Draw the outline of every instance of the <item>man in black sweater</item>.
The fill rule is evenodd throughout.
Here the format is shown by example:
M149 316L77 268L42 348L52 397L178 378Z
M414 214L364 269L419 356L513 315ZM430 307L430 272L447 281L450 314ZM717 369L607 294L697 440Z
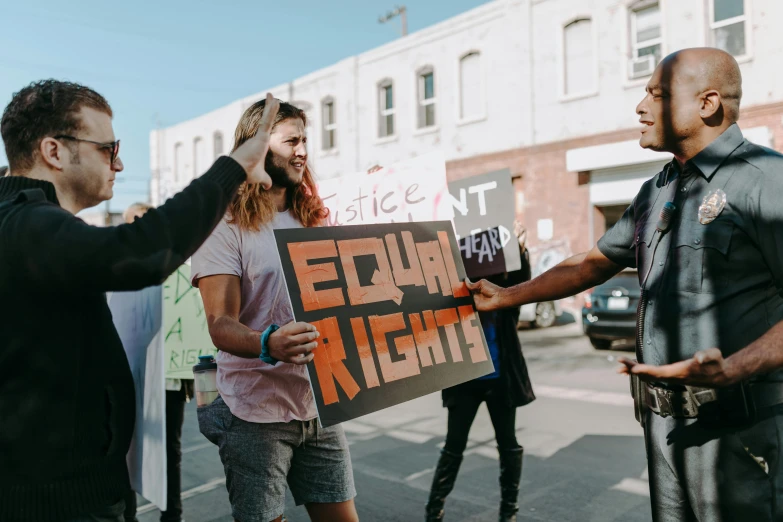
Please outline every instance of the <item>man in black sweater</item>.
M228 204L243 181L272 186L264 167L270 131L279 103L269 95L258 134L230 156L218 159L209 171L168 202L132 223L110 228L90 227L73 214L111 198L114 178L123 168L113 130L111 108L102 96L88 88L72 83L49 80L32 84L15 94L2 116L0 127L12 175L0 178L0 522L122 521L124 492L130 487L125 460L133 430L135 412L133 382L127 360L103 292L135 290L160 283L200 247L224 214Z

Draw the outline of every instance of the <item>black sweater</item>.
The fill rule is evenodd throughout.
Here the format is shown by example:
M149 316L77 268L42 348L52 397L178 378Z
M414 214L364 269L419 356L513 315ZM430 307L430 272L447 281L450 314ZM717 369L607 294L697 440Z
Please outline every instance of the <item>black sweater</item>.
M223 216L233 195L246 177L243 168L231 158L220 158L208 172L158 209L152 210L132 224L106 228L91 227L59 206L52 183L20 177L0 177L0 522L35 522L67 519L119 500L129 486L125 457L132 437L135 415L134 385L126 356L114 326L104 292L135 290L160 283L198 249ZM45 197L38 201L18 202L21 190L40 189ZM1 204L16 199L16 204Z

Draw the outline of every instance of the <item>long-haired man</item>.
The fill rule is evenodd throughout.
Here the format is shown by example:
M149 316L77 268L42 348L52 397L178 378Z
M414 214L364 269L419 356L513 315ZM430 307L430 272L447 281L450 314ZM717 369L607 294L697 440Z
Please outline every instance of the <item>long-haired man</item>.
M218 445L225 470L233 517L240 522L281 520L285 502L285 487L289 486L297 505L305 505L313 521L353 522L358 520L353 501L355 491L347 441L341 426L318 429L315 405L304 363L310 362L318 333L312 325L294 322L272 229L319 226L329 213L320 199L307 161L305 113L291 104L281 103L272 129L265 167L274 184L268 192L245 184L230 205L228 213L192 260L193 284L200 289L208 319L210 335L219 351L217 381L220 398L199 410L200 429L208 439ZM235 148L256 134L265 108L263 100L245 110L235 134Z

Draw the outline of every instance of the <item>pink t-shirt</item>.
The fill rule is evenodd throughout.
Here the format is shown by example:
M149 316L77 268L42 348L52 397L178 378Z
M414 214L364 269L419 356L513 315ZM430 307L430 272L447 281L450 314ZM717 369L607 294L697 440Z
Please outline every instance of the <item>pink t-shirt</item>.
M227 223L227 218L223 219L211 235L192 258L192 279L195 287L200 278L212 275L226 274L239 276L241 281L241 304L239 322L260 333L273 323L282 326L294 320L272 229L301 228L302 226L291 211L276 213L272 222L262 226L259 232L242 230L236 225ZM241 358L219 350L217 357L217 388L226 404L234 415L248 422L267 423L314 419L316 410L305 366L279 362L273 366L256 359Z

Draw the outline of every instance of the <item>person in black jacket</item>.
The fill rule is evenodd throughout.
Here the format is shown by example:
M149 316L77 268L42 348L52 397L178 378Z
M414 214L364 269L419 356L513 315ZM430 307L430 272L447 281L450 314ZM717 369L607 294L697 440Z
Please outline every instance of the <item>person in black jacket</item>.
M502 522L512 522L516 520L520 479L522 470L523 449L517 442L515 431L516 408L531 403L535 398L517 333L519 307L513 307L479 315L495 369L492 374L446 389L442 391L443 404L448 410L448 427L445 444L437 464L426 509L426 520L430 522L443 521L445 499L453 488L463 457L463 453L467 445L469 432L481 402L486 402L495 433L500 459L500 477L501 501L498 519ZM517 222L515 231L519 240L522 265L520 269L513 272L501 274L488 278L496 284L505 287L521 283L531 278L529 255L525 247L525 231Z
M270 128L279 102L267 94L267 103L275 109L265 112L258 134L228 157L219 158L210 170L158 209L153 209L131 224L105 228L91 227L73 215L112 197L114 178L123 168L113 130L111 108L102 96L85 86L50 79L32 84L15 94L3 114L0 127L12 175L0 179L0 425L0 520L5 522L122 521L124 505L123 494L130 488L126 462L135 416L134 387L129 365L103 292L134 290L161 283L197 249L223 216L230 201L243 181L271 186L271 180L264 170Z

